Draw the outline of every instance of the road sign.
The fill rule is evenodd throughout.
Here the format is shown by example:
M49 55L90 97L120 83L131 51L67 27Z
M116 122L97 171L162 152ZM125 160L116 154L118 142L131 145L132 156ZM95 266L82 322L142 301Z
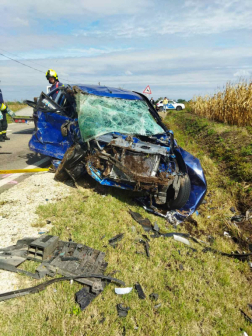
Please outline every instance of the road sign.
M148 85L143 92L145 94L152 94L151 90L149 85Z

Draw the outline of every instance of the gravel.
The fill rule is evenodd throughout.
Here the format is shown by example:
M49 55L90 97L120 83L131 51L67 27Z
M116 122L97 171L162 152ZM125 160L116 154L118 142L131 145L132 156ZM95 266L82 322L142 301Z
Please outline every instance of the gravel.
M41 224L41 227L32 227L38 220L38 215L35 213L38 206L43 204L54 203L67 197L70 193L72 184L70 181L69 185L54 181L54 174L46 172L42 172L33 175L16 185L0 194L0 249L15 244L17 240L26 237L38 237L40 232L47 232L52 228L52 224L46 222ZM4 271L0 271L0 293L13 290L18 289L19 281L18 275L14 273Z

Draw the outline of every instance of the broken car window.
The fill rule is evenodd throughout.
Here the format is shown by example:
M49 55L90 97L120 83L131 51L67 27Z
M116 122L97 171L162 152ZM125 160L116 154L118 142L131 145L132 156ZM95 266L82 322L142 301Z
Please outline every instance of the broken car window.
M156 134L160 134L165 132L163 128L157 124L149 111L148 106L143 100L132 100L116 98L105 97L88 94L79 93L76 94L76 99L79 125L81 134L84 141L88 141L98 136L112 132L119 132L125 134L131 134L149 136Z

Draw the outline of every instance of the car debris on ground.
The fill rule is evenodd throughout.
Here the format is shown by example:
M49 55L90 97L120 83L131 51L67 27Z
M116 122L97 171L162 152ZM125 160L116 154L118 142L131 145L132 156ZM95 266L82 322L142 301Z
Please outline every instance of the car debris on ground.
M6 248L0 249L0 269L12 272L21 273L36 279L43 279L46 275L53 277L60 273L63 277L50 280L37 286L21 290L0 294L0 301L7 300L16 297L38 292L45 289L48 286L59 281L74 280L86 286L76 293L76 301L80 304L81 310L86 308L89 303L99 294L102 292L108 282L112 281L124 286L124 282L111 277L104 274L108 264L104 261L105 253L72 241L69 242L61 241L58 236L46 235L36 239L32 238L25 238L17 241L16 245L11 246ZM20 269L17 267L27 260L32 260L40 263L34 274Z
M125 306L122 304L117 304L117 312L119 317L126 317L128 314L129 309L130 311L130 307Z
M134 286L136 291L137 291L139 299L143 299L142 300L146 298L146 297L143 290L141 285L138 283L137 282Z

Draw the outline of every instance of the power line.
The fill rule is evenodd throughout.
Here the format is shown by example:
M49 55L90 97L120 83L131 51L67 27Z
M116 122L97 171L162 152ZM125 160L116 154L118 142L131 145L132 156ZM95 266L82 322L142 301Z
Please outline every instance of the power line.
M43 71L28 65L21 62L10 57L5 55L2 53L0 53L0 55L9 59L17 63L27 67L41 73L45 74L45 72ZM70 82L69 79L66 79L60 76L61 80L62 79L67 83L65 84L70 84L71 80Z
M43 73L45 72L38 69L32 67L21 62L16 60L1 53L0 54L0 55L5 57L13 61L22 65L30 68L34 70L39 72Z
M41 73L45 74L45 72L33 67L23 63L10 57L5 55L1 53L0 54L0 55L5 57L17 63L32 69ZM68 82L69 85L69 80L67 79L65 79L61 77L63 80Z
M44 68L44 65L38 64L40 63L34 62L34 61L30 59L26 59L23 57L21 57L21 56L8 51L1 48L0 49L0 50L7 53L15 56L24 60L28 62L31 62L38 65L42 68Z

